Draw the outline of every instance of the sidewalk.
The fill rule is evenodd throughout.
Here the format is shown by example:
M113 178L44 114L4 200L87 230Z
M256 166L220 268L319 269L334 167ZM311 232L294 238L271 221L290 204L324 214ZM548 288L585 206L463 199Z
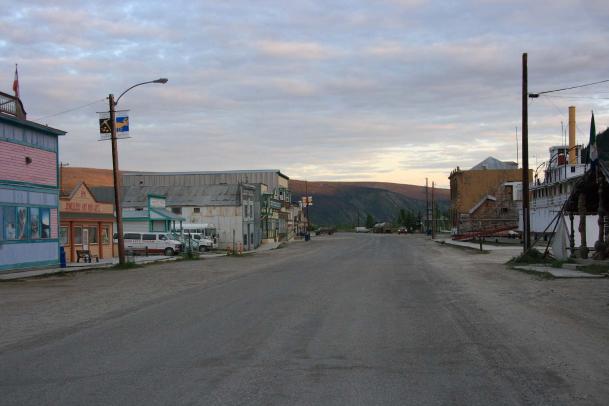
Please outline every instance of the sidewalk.
M571 270L572 269L556 268L547 266L539 265L519 265L514 267L514 269L537 273L542 274L550 275L555 278L604 278L607 276L604 274L592 274L581 271Z
M517 253L522 251L522 247L518 245L505 245L505 246L490 244L482 243L482 252L498 251L511 252ZM476 243L461 241L457 241L450 239L436 239L432 241L442 244L449 245L462 248L472 249L480 251L480 244Z
M68 263L66 268L62 268L58 267L54 268L48 268L29 270L20 270L8 273L4 273L0 274L0 281L13 280L54 274L74 272L97 269L108 268L114 265L118 264L118 258L113 258L90 263ZM144 264L156 262L161 262L174 261L179 257L159 256L152 256L144 257L136 256L133 261L137 264Z

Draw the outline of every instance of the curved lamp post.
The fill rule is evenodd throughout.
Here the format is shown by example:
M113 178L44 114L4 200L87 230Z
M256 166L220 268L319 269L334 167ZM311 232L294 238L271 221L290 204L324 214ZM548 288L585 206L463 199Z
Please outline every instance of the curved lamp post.
M154 80L136 84L130 87L120 94L116 101L113 94L109 94L110 123L111 131L112 158L113 164L113 173L114 195L117 229L118 250L119 264L125 264L125 256L123 232L122 217L122 209L120 203L120 190L118 156L116 132L115 113L115 109L123 95L135 87L147 84L156 83L165 84L169 80L166 78L161 78Z

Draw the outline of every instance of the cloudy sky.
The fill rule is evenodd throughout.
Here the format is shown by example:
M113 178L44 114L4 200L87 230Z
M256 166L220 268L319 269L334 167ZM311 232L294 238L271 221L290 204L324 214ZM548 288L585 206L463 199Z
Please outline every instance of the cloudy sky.
M0 0L3 10L0 25L0 91L11 92L15 63L19 64L20 90L29 118L69 132L61 141L60 159L72 166L111 167L110 143L98 141L97 112L107 109L107 93L119 94L133 84L162 77L170 78L168 84L141 86L122 98L118 107L130 110L131 139L119 141L121 169L178 171L279 168L293 178L316 180L371 180L424 184L426 177L444 186L451 168L469 168L490 155L503 160L516 160L516 128L521 123L521 53L529 53L529 81L531 93L609 78L609 5L606 0L571 1L491 0L453 1L400 0L149 1ZM530 157L532 166L546 158L549 145L562 143L561 122L567 123L567 106L578 107L578 142L587 142L591 109L594 109L599 131L609 126L609 83L539 98L530 103Z

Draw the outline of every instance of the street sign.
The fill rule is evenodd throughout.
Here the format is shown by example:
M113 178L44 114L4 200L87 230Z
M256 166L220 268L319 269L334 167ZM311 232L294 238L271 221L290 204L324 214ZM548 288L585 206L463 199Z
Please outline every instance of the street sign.
M128 110L122 110L116 111L115 118L116 138L121 139L130 138L129 133L129 118L127 114ZM109 112L98 112L99 115L100 141L107 140L111 140L111 129L110 116Z

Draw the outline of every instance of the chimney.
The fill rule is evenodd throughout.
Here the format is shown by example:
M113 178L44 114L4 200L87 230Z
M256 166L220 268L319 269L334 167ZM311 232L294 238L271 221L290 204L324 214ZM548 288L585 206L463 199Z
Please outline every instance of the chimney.
M577 164L577 158L575 145L576 143L576 119L575 106L569 106L569 120L568 124L569 134L569 146L568 161L571 166Z

